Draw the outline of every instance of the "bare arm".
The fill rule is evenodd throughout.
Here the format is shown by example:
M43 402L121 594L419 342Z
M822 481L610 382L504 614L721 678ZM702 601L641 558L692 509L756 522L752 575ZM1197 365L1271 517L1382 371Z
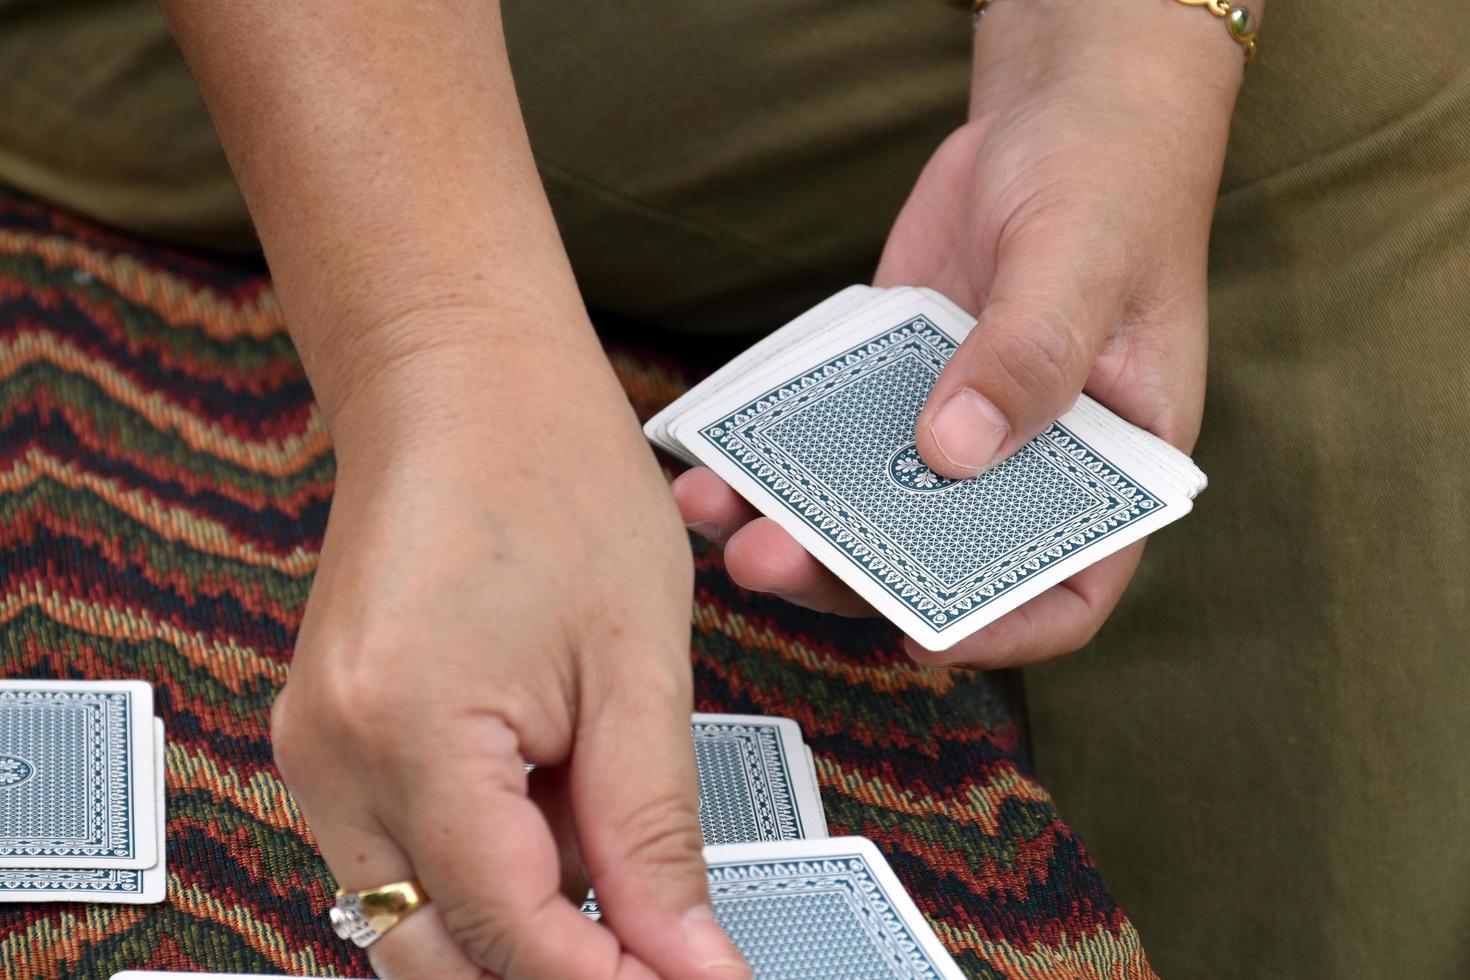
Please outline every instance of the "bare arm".
M510 74L495 3L267 2L220 4L167 0L165 9L203 91L260 235L293 334L323 408L336 425L345 401L398 360L448 348L477 350L488 357L508 345L525 350L570 344L583 351L595 344L533 163ZM468 362L458 383L473 386L480 365ZM458 386L442 393L448 402L468 393Z
M333 434L340 466L332 511L289 682L272 715L277 758L339 883L354 890L416 876L434 900L371 947L376 967L392 976L529 978L734 977L748 975L707 908L688 721L691 704L688 628L691 570L686 540L663 481L589 325L533 164L513 89L496 5L483 2L164 2L209 105L259 231L291 330ZM590 878L612 929L587 922L576 909ZM626 568L638 567L645 587L626 590Z

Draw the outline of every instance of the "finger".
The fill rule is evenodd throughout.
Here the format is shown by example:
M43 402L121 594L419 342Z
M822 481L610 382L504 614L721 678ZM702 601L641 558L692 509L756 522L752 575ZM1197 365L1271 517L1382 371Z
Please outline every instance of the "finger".
M1202 287L1151 308L1146 316L1136 314L1128 321L1127 330L1104 346L1087 381L1087 393L1116 413L1188 453L1198 436L1204 403L1208 344L1206 292Z
M573 749L572 784L578 838L604 917L626 948L663 977L733 980L750 976L748 968L714 919L710 908L698 815L698 793L689 723L693 700L686 633L656 661L670 669L630 672L625 665L671 640L634 627L607 641L597 668L590 670Z
M1036 224L1010 236L998 251L996 275L977 325L948 362L932 390L916 425L917 449L933 470L949 478L969 478L1004 459L1070 408L1082 390L1099 349L1116 327L1121 306L1122 280L1115 262L1106 258L1117 249L1101 248L1072 229L1054 223Z
M371 805L352 790L361 784L345 778L344 767L323 765L312 752L300 750L313 741L305 735L301 717L293 712L295 701L288 690L278 696L271 720L277 765L308 822L321 854L343 891L361 891L415 878L415 871L406 853L396 844L374 814ZM367 948L375 971L384 978L432 976L453 980L486 980L487 974L466 957L445 929L431 898L429 906L414 911Z
M569 901L579 905L586 899L590 886L590 879L583 866L577 845L572 813L568 770L563 766L539 766L528 775L528 796L541 811L556 843L561 873L561 892Z
M368 947L368 954L375 973L384 980L414 980L421 977L444 978L448 980L500 980L496 976L470 962L450 938L440 915L432 902L412 913Z
M413 855L418 877L432 898L450 936L476 965L508 980L550 977L597 980L635 975L640 967L622 952L612 933L587 919L561 892L561 872L557 844L543 814L527 796L527 781L516 733L500 718L487 715L453 720L440 737L431 740L439 753L408 780L406 797L414 801L387 826Z
M411 861L369 813L368 804L345 806L346 813L330 808L315 807L308 811L315 839L341 890L361 891L416 878ZM488 975L467 957L446 930L431 896L430 904L408 915L367 948L375 971L384 978L433 976L454 980L484 980ZM341 796L335 802L347 802Z
M723 545L733 533L758 516L759 512L712 471L705 467L695 467L680 475L671 485L671 490L687 527L713 543Z
M725 563L728 574L741 587L754 591L775 594L797 605L817 611L857 617L875 615L873 608L808 552L775 521L762 517L750 522L729 538L725 550Z
M431 896L430 904L408 915L367 948L374 970L383 978L443 977L447 980L484 980L488 975L465 955L446 929ZM416 878L408 857L381 829L366 833L329 815L310 824L324 857L343 891L359 891Z
M1027 666L1077 650L1091 640L1117 603L1137 567L1145 543L1141 540L1049 589L946 650L937 652L925 650L910 638L905 639L906 650L915 661L930 666L959 666L993 669Z

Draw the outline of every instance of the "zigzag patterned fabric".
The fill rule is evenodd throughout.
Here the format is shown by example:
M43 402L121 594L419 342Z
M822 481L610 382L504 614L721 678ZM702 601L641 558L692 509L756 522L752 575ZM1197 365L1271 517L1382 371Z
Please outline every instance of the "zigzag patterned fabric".
M0 651L4 677L143 678L153 683L167 731L168 897L163 905L0 904L0 976L11 978L104 978L125 967L367 977L367 958L332 935L325 917L335 886L271 760L267 707L285 679L325 524L335 471L330 441L284 327L269 281L257 265L174 253L104 233L21 197L0 192ZM831 830L874 839L969 976L1019 979L1152 977L1138 935L1026 764L1020 732L999 686L982 674L916 668L888 626L808 614L732 586L713 549L698 548L693 653L699 711L785 715L798 721L813 749ZM645 418L686 387L686 368L673 359L613 345L610 356L640 416Z

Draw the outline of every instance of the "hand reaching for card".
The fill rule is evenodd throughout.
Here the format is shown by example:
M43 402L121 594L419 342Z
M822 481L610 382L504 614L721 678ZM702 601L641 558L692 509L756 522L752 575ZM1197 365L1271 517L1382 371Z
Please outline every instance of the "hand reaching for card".
M892 230L873 284L931 286L979 316L980 322L937 381L915 429L919 451L932 470L951 479L971 476L1008 456L1068 409L1083 388L1120 415L1187 451L1197 436L1203 404L1206 346L1205 248L1242 55L1214 24L1177 4L1139 13L1127 32L1098 31L1093 20L1062 4L995 4L978 30L971 119L939 148L920 177ZM850 615L870 614L869 606L773 521L760 515L710 470L698 467L676 480L674 493L688 526L725 548L727 569L737 583L811 608ZM1091 638L1118 600L1141 556L1141 541L1091 566L937 655L908 640L907 649L920 662L999 667L1031 663L1074 650Z
M687 540L631 413L589 333L557 350L558 370L579 371L575 397L532 380L555 372L517 361L510 342L494 346L489 365L460 354L401 362L375 376L372 400L403 405L420 418L385 423L398 409L358 403L335 430L340 471L321 559L288 683L276 704L273 730L278 762L340 886L351 891L416 877L432 900L370 946L373 963L384 977L738 978L749 974L711 916L705 883L689 722L692 698L688 643L691 577ZM518 423L506 426L493 412L452 410L469 402L471 390L516 404ZM588 921L578 910L591 878L605 910L605 926Z

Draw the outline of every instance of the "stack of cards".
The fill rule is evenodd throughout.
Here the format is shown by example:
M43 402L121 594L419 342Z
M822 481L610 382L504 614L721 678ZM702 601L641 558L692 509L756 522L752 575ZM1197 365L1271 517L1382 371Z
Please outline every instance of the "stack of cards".
M798 726L790 719L761 716L694 714L691 725L699 782L699 817L706 845L765 842L827 837L827 831L811 750L805 746Z
M1085 395L1054 424L995 468L970 480L947 480L929 469L916 450L914 432L918 416L941 369L974 326L974 318L931 289L851 287L828 299L741 354L646 423L648 439L689 463L705 464L794 538L870 604L928 650L944 650L1051 586L1186 514L1207 479L1185 454L1113 414Z
M153 716L152 687L140 681L0 681L0 902L69 901L116 903L159 903L165 898L165 852L164 734L162 722Z
M863 978L903 980L964 980L959 969L875 846L863 837L842 837L755 845L720 845L705 850L714 916L749 963L757 980L803 980Z
M699 818L706 846L824 838L828 836L812 755L804 743L798 726L789 719L764 716L696 714L690 719L699 787ZM590 894L581 911L596 919L601 911Z
M696 713L691 724L699 781L699 812L714 915L750 963L757 978L956 978L962 975L880 853L867 839L828 838L812 754L803 742L799 727L787 718ZM589 898L583 911L597 917L596 902Z

